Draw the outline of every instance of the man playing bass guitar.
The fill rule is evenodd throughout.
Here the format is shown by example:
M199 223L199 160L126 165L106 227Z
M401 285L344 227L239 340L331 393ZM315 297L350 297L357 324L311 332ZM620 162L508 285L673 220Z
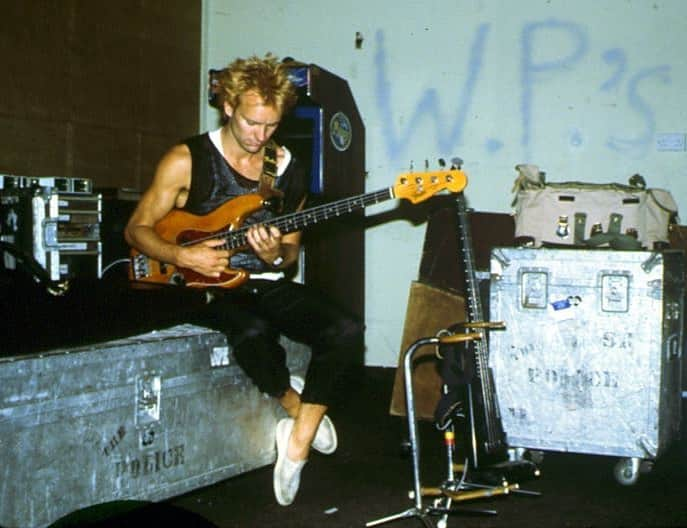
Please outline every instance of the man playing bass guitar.
M307 187L306 174L286 147L274 145L271 139L285 113L296 103L296 92L288 76L288 68L268 53L264 58L254 57L234 60L220 75L218 87L224 124L219 129L190 138L170 149L159 162L152 183L142 196L125 229L125 238L134 250L161 263L221 286L228 267L243 270L249 275L240 285L226 289L189 321L225 332L238 363L261 391L278 399L288 415L277 424L276 439L278 456L274 472L274 491L278 502L283 505L292 504L298 490L301 471L312 448L328 455L337 448L337 436L333 423L326 414L337 386L337 377L343 375L357 345L361 340L362 324L308 287L284 278L283 270L297 262L301 240L301 231L285 233L267 222L277 214L269 208L261 208L245 216L247 246L234 253L225 248L225 239L210 236L190 245L164 237L159 231L160 222L174 210L204 217L224 204L248 195L271 194L278 204L280 214L298 211L305 207ZM291 377L286 364L286 353L278 341L281 334L311 347L312 357L304 381ZM273 175L266 169L271 163Z

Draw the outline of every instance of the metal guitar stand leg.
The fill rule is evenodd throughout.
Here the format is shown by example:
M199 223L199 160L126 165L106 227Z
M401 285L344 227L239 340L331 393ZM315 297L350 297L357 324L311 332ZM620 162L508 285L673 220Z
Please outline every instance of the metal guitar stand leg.
M420 445L415 410L413 391L412 368L412 361L414 353L422 346L454 343L482 338L480 333L464 333L438 337L430 337L422 338L414 342L407 350L404 357L404 368L405 390L407 417L412 459L413 479L413 488L412 497L415 503L412 507L398 513L366 523L366 527L372 527L396 520L415 517L427 528L433 528L436 526L430 518L434 515L442 515L458 511L450 509L451 496L448 496L448 507L424 506L422 498L429 488L423 488L421 484L420 465ZM485 513L489 514L495 512L488 510L474 510L469 513ZM489 496L488 492L483 492L479 496Z

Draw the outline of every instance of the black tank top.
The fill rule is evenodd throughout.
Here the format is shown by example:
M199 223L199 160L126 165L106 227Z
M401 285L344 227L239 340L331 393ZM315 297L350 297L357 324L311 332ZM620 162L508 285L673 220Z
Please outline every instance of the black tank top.
M207 132L187 139L183 142L190 149L192 164L191 182L184 210L196 215L205 215L229 200L245 194L253 194L257 192L258 182L247 179L238 173L231 167L222 154L212 142ZM286 169L278 178L275 186L284 192L282 215L295 211L307 191L306 173L293 156ZM230 266L254 272L266 271L269 267L251 251L237 253L232 256ZM261 208L246 219L244 225L267 221L275 216L274 212Z

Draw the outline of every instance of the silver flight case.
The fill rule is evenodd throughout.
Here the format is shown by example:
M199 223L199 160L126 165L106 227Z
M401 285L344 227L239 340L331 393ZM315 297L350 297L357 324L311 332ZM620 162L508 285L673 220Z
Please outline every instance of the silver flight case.
M681 367L683 343L684 277L685 258L681 251L635 251L555 249L496 248L491 253L490 320L506 322L506 330L490 332L490 363L493 370L498 403L509 447L533 450L547 450L626 457L616 467L616 477L622 484L634 484L641 461L653 461L678 436L681 414Z
M115 500L162 500L275 461L274 430L278 418L284 416L275 400L260 393L236 363L223 334L193 325L180 325L167 329L79 348L53 350L37 354L0 357L0 524L4 528L44 527L78 509ZM309 358L309 349L287 342L288 364L293 374L304 374Z
M40 267L44 269L48 278L54 282L77 277L100 278L102 274L102 244L100 234L100 226L102 218L102 196L98 194L89 194L82 192L61 192L52 187L19 188L0 189L0 241L14 246L23 253L32 257ZM0 252L5 269L15 269L19 266L12 255Z

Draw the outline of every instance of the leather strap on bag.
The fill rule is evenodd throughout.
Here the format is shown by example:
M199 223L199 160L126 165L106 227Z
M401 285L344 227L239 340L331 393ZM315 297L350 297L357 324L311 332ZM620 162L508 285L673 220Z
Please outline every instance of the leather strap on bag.
M637 238L626 234L621 234L620 229L622 222L622 215L618 213L611 213L609 219L609 225L606 233L600 233L594 234L588 239L584 241L585 246L597 247L607 243L612 249L625 250L638 250L642 247Z
M586 213L575 213L574 218L574 245L580 245L584 243L586 222L587 217Z

